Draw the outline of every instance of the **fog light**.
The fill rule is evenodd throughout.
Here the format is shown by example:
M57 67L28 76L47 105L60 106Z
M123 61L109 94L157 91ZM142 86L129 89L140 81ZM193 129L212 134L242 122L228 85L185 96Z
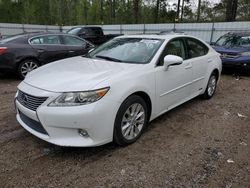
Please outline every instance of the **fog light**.
M80 136L85 137L89 137L88 132L87 131L83 129L79 129L78 132Z

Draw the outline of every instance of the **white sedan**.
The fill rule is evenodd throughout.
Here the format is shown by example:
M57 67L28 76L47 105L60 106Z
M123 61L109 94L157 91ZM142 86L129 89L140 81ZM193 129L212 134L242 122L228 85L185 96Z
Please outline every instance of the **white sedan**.
M85 147L102 145L113 141L120 145L125 145L135 142L141 135L150 121L173 108L197 96L201 95L208 100L214 95L221 71L221 62L219 54L203 41L194 37L182 34L167 34L165 35L135 35L118 37L100 46L84 57L76 57L62 60L46 65L31 72L19 86L15 99L17 113L16 117L21 126L34 135L48 142L62 146L81 146Z

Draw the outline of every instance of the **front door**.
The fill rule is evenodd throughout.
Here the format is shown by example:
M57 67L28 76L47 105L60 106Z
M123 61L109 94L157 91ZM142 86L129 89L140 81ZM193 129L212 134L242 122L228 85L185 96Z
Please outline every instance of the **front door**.
M81 39L73 36L63 35L62 34L63 43L66 47L68 51L68 57L78 56L87 54L90 48L90 44L84 40Z
M164 112L174 107L188 99L189 99L191 91L192 79L192 65L190 60L185 60L187 56L186 53L184 42L182 38L176 38L178 39L171 40L166 46L160 58L158 66L156 68L156 90L157 106L156 108L159 114ZM167 55L176 55L182 57L184 60L182 64L178 65L169 66L167 70L165 70L163 65L164 63L164 57Z

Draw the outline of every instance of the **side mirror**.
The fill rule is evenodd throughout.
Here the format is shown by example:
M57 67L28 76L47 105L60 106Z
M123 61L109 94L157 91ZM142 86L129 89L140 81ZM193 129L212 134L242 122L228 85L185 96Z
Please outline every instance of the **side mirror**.
M183 58L180 57L175 55L168 55L164 57L164 69L167 70L169 66L179 65L183 63Z
M82 46L84 49L88 48L88 44L87 43L83 43Z
M85 46L86 49L91 49L95 48L95 45L91 44L92 43L87 42Z

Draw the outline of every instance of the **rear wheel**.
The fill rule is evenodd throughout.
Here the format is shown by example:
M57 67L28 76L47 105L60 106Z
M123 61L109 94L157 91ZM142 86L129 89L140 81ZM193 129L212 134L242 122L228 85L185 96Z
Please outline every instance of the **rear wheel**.
M213 72L210 77L209 79L205 93L202 95L204 99L208 99L212 98L216 90L217 82L218 79L216 74Z
M114 131L114 141L119 145L124 146L130 144L134 142L140 137L148 122L148 111L147 106L144 100L140 97L136 95L131 95L133 96L128 97L122 104L119 109L116 117Z
M18 69L19 70L17 70L19 78L24 79L28 73L35 69L39 67L39 63L36 61L32 59L28 59L23 61L19 64Z

